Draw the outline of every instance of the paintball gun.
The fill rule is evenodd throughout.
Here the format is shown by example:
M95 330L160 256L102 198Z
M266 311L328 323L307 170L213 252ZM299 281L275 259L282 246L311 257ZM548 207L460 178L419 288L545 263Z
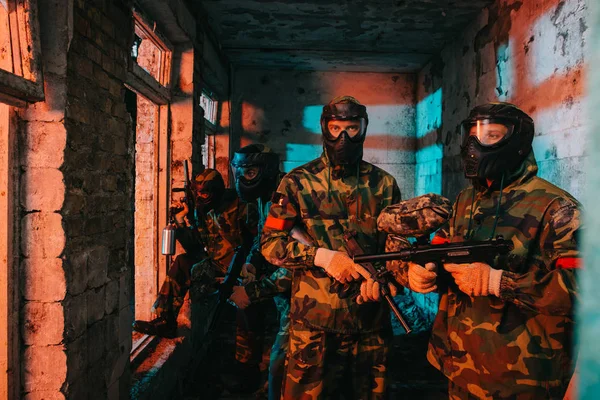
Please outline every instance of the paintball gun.
M370 274L373 280L378 282L382 296L388 303L393 313L394 313L405 330L407 334L412 331L403 317L399 308L392 297L387 283L390 280L385 277L387 271L378 272L371 263L366 262L361 264ZM350 256L355 256L362 255L364 251L356 239L356 231L348 231L344 233L344 240ZM300 226L295 226L290 233L292 237L301 243L308 245L315 246L312 239ZM349 285L347 295L355 298L359 295L360 285L356 282Z
M450 263L458 263L485 262L492 265L495 258L499 255L505 255L512 251L514 247L512 241L503 239L501 235L495 238L484 241L472 241L466 242L435 245L428 244L424 245L418 245L398 251L372 255L358 255L353 258L354 262L361 264L363 263L382 262L396 260L409 261L423 265L429 262L433 262L437 264Z
M233 291L233 287L237 285L244 264L246 259L246 252L242 246L238 246L235 250L235 253L231 261L223 281L219 286L218 291L218 296L216 308L208 329L208 334L212 334L216 326L223 308Z
M195 209L195 198L189 174L188 160L184 160L184 165L183 163L184 171L184 184L183 188L174 188L172 192L183 192L184 196L183 200L187 205L188 209L188 213L187 217L189 224L195 225L194 213ZM175 213L182 210L175 209L171 211Z
M447 222L452 212L451 204L449 200L437 194L430 193L403 201L397 204L386 207L380 214L378 218L378 229L389 234L388 241L396 251L373 255L361 255L353 257L356 263L380 262L397 260L408 261L423 265L429 262L433 262L437 264L483 262L493 265L495 258L500 255L506 255L514 249L512 241L503 239L500 235L481 241L470 241L457 243L429 244L428 237ZM406 237L412 237L417 239L416 244L410 245ZM441 267L440 273L447 272Z
M172 207L170 210L170 220L168 225L162 230L161 253L164 255L174 255L176 250L176 225L173 216L183 210L182 208L178 208ZM194 194L191 188L191 184L189 176L188 161L184 160L184 188L173 188L172 192L184 192L184 197L183 201L188 205L188 212L187 219L193 227L195 225L194 212L195 208L194 199Z
M385 273L378 272L371 263L371 261L358 261L356 260L364 256L364 251L356 239L356 232L352 231L348 231L344 233L344 239L348 251L353 258L355 263L359 264L367 270L371 276L371 279L379 283L380 292L382 296L387 302L390 308L408 335L412 330L404 318L398 306L395 302L390 292L388 285L389 280L385 275Z

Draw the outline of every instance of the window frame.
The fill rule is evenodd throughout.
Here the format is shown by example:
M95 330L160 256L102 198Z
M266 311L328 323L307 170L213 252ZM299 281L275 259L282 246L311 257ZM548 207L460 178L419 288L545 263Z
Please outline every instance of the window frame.
M20 296L19 289L20 285L19 268L19 247L18 242L20 235L19 231L18 174L17 156L16 147L18 122L17 117L17 112L10 104L0 104L0 123L4 128L0 128L0 191L4 193L0 198L0 211L6 218L6 226L0 226L0 252L6 255L5 263L0 270L0 308L6 311L5 318L0 319L0 341L7 344L5 351L0 353L0 365L2 372L0 376L0 399L18 399L20 395L20 380L21 374L20 367L21 347L19 318Z
M207 129L207 135L217 134L216 132L219 120L220 108L220 102L214 92L207 88L203 89L199 99L199 106L202 107L204 116L204 123ZM212 107L212 113L214 117L215 122L210 121L207 117L207 112L202 105L202 97L206 97L213 102Z
M165 280L170 259L161 254L161 231L168 221L168 208L171 190L170 173L171 160L169 151L170 133L169 129L170 117L172 60L174 49L168 40L156 30L156 26L139 11L134 9L132 13L132 35L130 43L133 43L136 26L144 31L145 35L157 46L165 57L161 57L160 64L159 81L155 78L135 61L130 53L129 57L128 72L125 83L125 87L150 101L157 107L156 124L154 134L154 148L153 173L155 185L153 191L155 199L154 208L154 224L157 228L153 240L149 245L153 247L154 259L153 265L152 302L139 303L140 299L136 293L137 285L133 283L133 295L136 310L150 311L153 301L158 295L161 283ZM156 339L145 335L136 335L136 331L132 332L133 343L130 353L130 362L136 362L137 358L143 358L146 347L152 345ZM131 122L137 125L137 120ZM137 312L136 319L140 319Z
M155 23L151 23L142 13L137 10L132 10L132 31L131 44L135 35L135 28L139 27L152 42L161 52L161 56L159 76L159 80L156 79L136 62L130 54L126 84L156 104L161 105L167 105L171 100L171 95L170 91L172 68L172 60L174 47L163 35L156 31ZM149 27L154 25L154 28Z
M13 73L0 68L0 101L9 105L23 108L28 103L33 103L45 100L42 69L41 64L41 51L37 0L4 0L0 4L7 12L9 16L11 51L13 66Z

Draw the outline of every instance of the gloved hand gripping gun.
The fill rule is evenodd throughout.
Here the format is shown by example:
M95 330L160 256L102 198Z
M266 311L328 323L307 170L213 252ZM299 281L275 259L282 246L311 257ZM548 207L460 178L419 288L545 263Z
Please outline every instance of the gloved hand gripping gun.
M184 171L184 184L183 188L173 188L172 192L183 192L185 196L183 200L187 205L188 209L188 213L187 217L188 221L191 225L195 225L195 220L194 216L195 208L195 198L189 174L188 160L184 160L184 165L183 163ZM176 213L182 210L172 209L170 213Z
M404 319L399 308L391 295L388 285L389 280L386 275L390 271L377 271L374 266L367 262L361 264L364 269L370 274L373 280L379 283L381 293L405 330L407 334L412 331L410 327ZM344 240L350 256L356 256L365 253L355 237L357 232L353 231L346 231L344 234ZM293 238L303 244L311 246L315 246L315 244L310 236L299 226L295 226L290 233ZM348 290L345 295L355 298L360 294L360 282L356 281L348 284Z
M348 231L344 233L344 240L350 256L352 256L355 263L359 264L367 270L371 275L371 279L379 283L380 292L382 296L387 302L390 308L408 335L412 331L410 327L403 317L401 312L398 306L395 302L390 292L388 285L391 280L386 277L386 270L378 272L371 263L375 261L364 260L359 262L359 259L370 256L363 256L364 252L360 245L356 239L356 232L352 231Z
M485 262L492 265L497 256L506 255L512 251L514 247L512 241L503 239L502 235L483 241L472 241L434 245L428 243L429 236L447 222L452 212L451 202L442 196L430 193L386 207L380 214L378 218L378 229L389 234L393 242L400 244L401 249L397 251L373 255L363 255L354 257L355 263L393 261L394 260L410 261L422 265L432 261L437 264L450 263L460 263ZM417 237L417 244L411 246L406 237ZM439 273L447 272L442 268L438 268Z
M188 160L184 160L184 184L183 188L173 188L171 192L183 192L185 197L183 199L187 206L188 210L186 218L190 224L196 240L197 240L201 243L195 232L196 222L194 214L195 210L195 199L194 194L189 176ZM175 222L175 215L183 210L183 208L170 207L170 220L168 225L163 229L161 251L163 255L174 255L176 248L176 233L177 225ZM200 247L205 248L202 244Z

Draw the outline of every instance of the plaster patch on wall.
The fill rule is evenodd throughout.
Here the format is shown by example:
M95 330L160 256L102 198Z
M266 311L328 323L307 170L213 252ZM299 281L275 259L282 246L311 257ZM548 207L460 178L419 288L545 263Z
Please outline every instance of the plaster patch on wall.
M584 62L584 42L582 38L580 16L585 8L584 0L574 1L561 2L555 7L538 18L531 27L531 34L535 39L530 46L532 54L531 62L533 67L529 71L530 79L535 85L539 85L556 74L564 74L574 67Z

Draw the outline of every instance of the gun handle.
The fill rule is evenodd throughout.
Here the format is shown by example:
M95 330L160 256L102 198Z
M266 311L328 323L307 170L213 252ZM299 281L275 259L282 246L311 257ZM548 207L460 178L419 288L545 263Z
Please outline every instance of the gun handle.
M392 311L406 332L406 334L408 334L412 332L412 330L408 324L404 319L398 307L394 301L390 294L384 294L384 298L388 303Z

